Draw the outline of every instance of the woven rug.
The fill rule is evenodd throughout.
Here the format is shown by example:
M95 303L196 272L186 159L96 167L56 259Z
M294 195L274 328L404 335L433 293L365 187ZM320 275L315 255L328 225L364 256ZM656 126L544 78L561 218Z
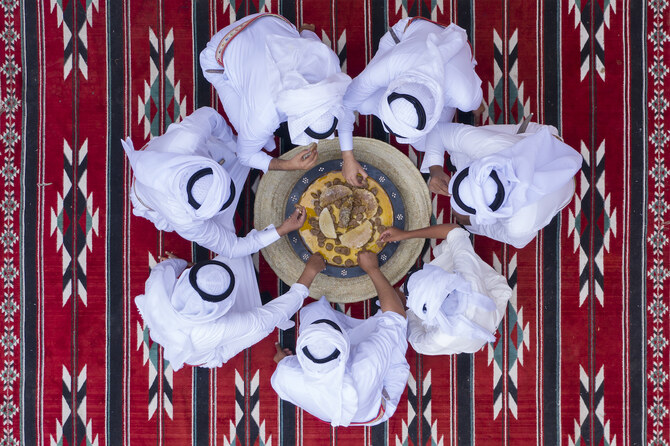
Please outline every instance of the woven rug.
M1 227L0 366L0 445L452 445L667 445L670 440L668 324L668 197L666 161L668 98L666 55L670 12L667 0L389 0L212 0L206 1L0 0L0 55ZM407 351L412 374L398 409L391 421L373 428L333 428L276 397L270 386L275 341L294 346L295 331L276 332L217 369L187 368L174 373L158 345L151 342L133 303L158 256L166 249L192 261L208 258L210 253L170 233L157 232L149 222L132 216L128 194L131 174L118 140L129 134L137 147L202 105L221 106L199 69L198 55L214 32L235 20L260 10L280 13L296 24L313 23L322 41L338 54L344 71L353 77L363 69L388 27L403 17L420 15L444 24L455 22L468 31L486 101L485 123L515 123L532 112L538 121L554 125L584 158L574 201L522 251L481 237L473 237L477 253L506 277L514 291L496 341L474 355L426 357ZM252 173L241 199L236 223L241 234L250 231L258 173ZM422 160L412 149L388 139L377 119L360 117L355 134L389 141L417 164ZM274 297L288 289L257 254L261 290ZM358 318L372 314L370 301L338 307ZM448 200L433 200L435 222L449 222ZM474 122L470 114L459 114L459 122Z

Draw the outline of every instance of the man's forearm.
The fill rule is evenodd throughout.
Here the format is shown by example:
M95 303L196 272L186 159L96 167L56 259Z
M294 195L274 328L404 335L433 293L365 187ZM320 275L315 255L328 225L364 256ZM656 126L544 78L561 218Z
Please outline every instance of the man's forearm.
M443 239L445 239L450 231L459 226L454 224L440 224L438 225L434 225L410 231L405 231L405 239L414 238Z
M376 268L367 272L374 285L379 299L382 311L393 311L405 317L405 309L394 289L383 274L379 268Z
M287 165L288 161L277 158L273 158L270 162L268 169L269 170L289 170Z
M310 268L305 268L296 283L299 283L303 285L308 288L312 285L311 284L316 276L319 272Z

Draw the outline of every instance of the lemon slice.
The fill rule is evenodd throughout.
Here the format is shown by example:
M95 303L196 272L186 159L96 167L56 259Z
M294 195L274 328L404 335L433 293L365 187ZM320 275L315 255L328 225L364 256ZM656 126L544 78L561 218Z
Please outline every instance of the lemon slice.
M372 224L368 221L364 221L363 223L350 231L345 233L340 236L340 240L343 245L352 249L356 249L360 248L365 245L373 234Z
M328 208L324 208L319 216L319 227L322 233L328 238L334 239L338 237L335 229L333 220Z

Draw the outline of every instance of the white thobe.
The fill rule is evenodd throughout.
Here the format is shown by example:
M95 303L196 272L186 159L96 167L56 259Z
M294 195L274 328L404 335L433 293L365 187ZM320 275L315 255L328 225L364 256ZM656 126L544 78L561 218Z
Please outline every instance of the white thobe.
M555 127L531 123L523 134L516 133L520 125L491 125L476 127L454 123L441 127L439 134L440 142L449 154L452 163L459 171L474 161L499 152L547 128L552 135L559 134ZM575 190L574 180L570 180L551 193L532 203L515 210L514 214L507 218L501 219L492 224L479 224L471 215L471 224L465 227L472 233L482 235L521 248L525 246L537 236L538 231L550 223L554 216L571 201ZM581 164L581 155L574 151L575 173ZM555 144L564 144L556 139ZM537 150L543 150L548 148L537 148Z
M230 267L235 277L235 287L232 293L227 299L235 299L231 308L221 316L213 320L199 321L185 316L173 307L175 287L181 275L189 273L190 269L186 269L186 261L179 259L169 259L159 263L153 268L145 286L145 294L136 297L135 302L150 333L151 338L164 348L164 357L169 360L174 370L180 369L184 364L206 367L218 367L243 350L262 340L277 327L286 329L294 325L289 319L298 311L308 294L308 290L304 285L297 283L285 294L274 299L269 303L262 305L257 281L251 256L231 259L219 256L215 260L221 261Z
M159 230L175 231L181 236L217 253L230 257L246 256L256 252L280 238L273 224L261 231L251 230L246 237L237 237L234 222L234 215L250 169L241 164L235 153L235 137L229 127L216 111L208 107L204 107L197 110L179 123L170 125L164 135L151 139L144 150L179 155L190 155L201 156L219 162L223 161L223 167L228 173L235 186L236 194L233 202L222 212L209 219L194 219L188 208L190 206L185 200L185 196L176 196L166 185L161 189L144 184L136 178L130 193L134 214L152 221ZM151 175L151 171L144 174Z
M361 73L352 80L344 99L344 106L365 115L371 114L380 117L380 104L390 83L396 78L418 72L435 80L443 90L444 107L433 129L426 129L426 135L416 141L409 141L415 149L426 152L421 168L421 172L427 172L431 165L444 165L444 148L438 144L428 144L431 134L439 127L452 121L456 110L471 111L478 108L482 100L481 80L473 69L476 63L472 55L465 31L453 23L445 28L426 20L416 19L407 27L410 17L401 20L391 28L400 41L396 43L390 31L385 34L380 41L378 51ZM433 51L427 51L429 38L438 41L439 59Z
M406 336L407 319L395 312L379 312L373 317L363 320L353 318L331 308L325 298L304 307L300 312L300 323L302 328L319 319L327 319L337 323L350 339L350 352L342 382L333 382L329 380L318 380L307 376L296 356L288 356L281 360L271 378L272 387L281 398L298 406L320 419L335 425L347 426L353 423L364 423L374 420L370 425L382 423L392 416L396 409L409 377L409 366L405 357L407 346ZM344 414L339 422L334 422L332 414L336 410ZM384 407L384 414L378 417L382 403Z
M495 305L495 311L487 311L478 305L468 305L461 316L490 333L495 333L506 312L507 301L511 298L512 291L504 277L483 261L474 251L467 232L459 227L450 231L446 239L432 251L436 258L429 264L437 266L450 273L458 273L470 284L472 291L490 297ZM428 355L444 355L462 353L474 353L487 343L472 330L463 331L459 336L447 334L437 324L428 324L415 315L412 311L408 310L409 341L416 352Z
M232 39L226 48L224 55L225 73L207 72L207 70L220 70L224 68L216 61L216 50L222 40L233 28L259 15L252 14L224 28L214 35L200 55L200 63L204 76L215 88L228 118L238 133L237 153L244 165L267 172L272 157L261 150L275 150L274 133L281 123L287 121L287 115L280 110L273 100L281 86L280 72L273 60L273 52L280 52L269 44L278 37L293 38L291 43L297 49L293 55L295 60L294 71L311 83L317 83L341 71L337 55L322 43L312 31L304 30L299 33L294 26L277 17L263 17L247 27ZM338 122L337 130L340 136L349 135L346 139L351 142L354 118L353 113L347 113ZM349 145L342 150L352 150Z

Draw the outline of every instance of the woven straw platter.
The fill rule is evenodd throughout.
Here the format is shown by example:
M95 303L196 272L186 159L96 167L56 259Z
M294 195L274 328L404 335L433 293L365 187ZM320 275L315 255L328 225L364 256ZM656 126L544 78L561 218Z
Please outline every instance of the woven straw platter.
M359 162L372 165L394 184L400 193L405 212L394 217L403 223L406 231L429 225L431 210L430 194L423 177L414 165L403 153L386 143L375 139L354 137L354 155ZM289 196L296 183L304 178L305 171L268 171L261 179L256 195L254 210L254 225L259 230L270 224L279 225L284 219ZM314 298L326 296L329 301L343 303L361 301L376 295L373 284L367 275L355 277L330 277L320 273L310 287L310 296ZM281 280L292 285L299 277L304 267L304 261L299 257L291 246L287 237L281 239L262 250L263 256ZM400 242L393 255L381 266L382 272L392 284L399 282L415 262L420 253L424 243L424 239L413 239ZM318 164L331 160L341 159L338 138L318 143ZM281 156L282 159L290 159L306 147L298 147Z

